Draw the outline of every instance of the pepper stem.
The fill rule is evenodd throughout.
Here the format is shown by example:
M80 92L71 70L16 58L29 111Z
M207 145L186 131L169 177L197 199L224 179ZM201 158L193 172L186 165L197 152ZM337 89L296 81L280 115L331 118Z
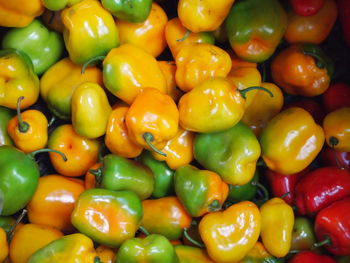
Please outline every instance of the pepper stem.
M98 256L97 255L94 259L94 263L102 263L102 262Z
M246 99L246 93L252 90L259 89L257 90L262 90L266 92L271 96L269 97L274 97L273 93L269 90L263 87L257 86L251 86L253 87L249 87L242 90L239 90L240 93L243 98Z
M142 226L140 226L139 229L141 232L147 236L151 235L150 234L149 231L148 231Z
M11 238L12 240L13 233L18 224L22 221L24 217L27 213L27 210L25 209L23 209L21 213L17 219L16 220L16 221L10 229L10 230L7 235L8 244L9 242L10 244Z
M325 239L322 241L318 243L316 243L312 245L312 249L318 248L328 244L330 245L332 243L330 238L329 236L325 236Z
M221 209L221 206L219 200L215 200L209 205L208 210L209 212L213 212L217 211Z
M39 153L46 152L52 152L60 154L65 162L67 161L67 158L64 153L61 152L57 150L44 148L44 149L37 150L27 154L28 157L32 159L34 159L35 155Z
M259 199L259 203L263 203L269 199L269 193L265 186L260 183L256 181L254 181L251 183L254 187L255 186L263 192L263 196L264 196L260 201Z
M87 67L91 64L95 62L104 60L106 56L97 56L95 57L94 57L88 60L88 61L84 63L81 70L81 74L84 74L85 72L86 67Z
M182 38L178 39L176 39L176 41L181 42L187 39L189 35L191 32L190 30L186 29L186 33L185 34Z
M89 172L94 175L98 184L101 184L102 178L102 167L97 168L99 169L89 169Z
M167 154L161 151L155 147L152 143L154 140L154 136L149 132L145 132L143 135L143 137L146 142L151 149L157 153L165 157L167 157Z
M291 192L287 191L289 192L284 193L280 198L282 199L291 194Z
M56 121L56 117L53 115L50 119L49 124L48 122L48 127L49 127Z
M24 98L24 96L22 96L18 98L17 103L17 111L18 125L18 129L21 133L25 133L27 132L29 128L29 124L28 123L23 121L21 114L20 104L21 102Z
M204 248L205 246L204 244L195 240L188 234L187 229L188 228L184 228L183 233L186 238L187 239L193 244L201 248Z

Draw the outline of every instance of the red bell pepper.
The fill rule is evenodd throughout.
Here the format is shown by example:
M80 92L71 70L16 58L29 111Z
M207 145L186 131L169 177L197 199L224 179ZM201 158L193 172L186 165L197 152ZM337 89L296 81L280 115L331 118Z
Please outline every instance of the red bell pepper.
M350 107L350 86L347 84L342 82L338 82L329 86L325 93L322 94L322 99L324 107L327 112L328 113L333 111L342 107ZM350 12L349 15L350 17ZM350 26L349 29L350 31Z
M322 124L323 118L324 118L326 114L321 104L314 100L310 98L304 98L299 100L287 103L284 107L284 109L286 109L292 107L300 107L304 109L310 113L314 119L316 123L321 124Z
M350 195L350 172L336 167L321 167L303 176L297 184L295 188L295 203L298 212L302 215L308 214L312 215L336 201L340 200Z
M299 253L289 260L288 263L336 263L336 261L330 257L326 255L320 255L310 251L307 251Z
M328 238L330 242L325 247L328 251L335 255L350 255L350 197L346 198L333 203L329 206L321 210L317 215L315 221L315 232L318 240L322 241Z
M317 13L323 6L325 2L325 0L290 0L290 3L295 13L296 13L301 16L311 16Z
M337 151L325 145L320 154L321 161L324 167L325 166L337 166L337 167L345 169L350 170L350 152L343 152Z
M348 0L339 0L337 1L338 13L339 19L342 26L343 36L346 43L350 48L350 1Z

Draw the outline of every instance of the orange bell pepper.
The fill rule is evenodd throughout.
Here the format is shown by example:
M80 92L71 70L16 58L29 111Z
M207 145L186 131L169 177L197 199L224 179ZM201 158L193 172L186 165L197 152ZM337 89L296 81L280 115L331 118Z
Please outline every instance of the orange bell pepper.
M179 98L182 96L183 92L179 89L178 90L177 85L175 79L176 69L176 65L174 61L157 61L160 68L166 80L167 84L167 94L171 96L175 102L178 102Z

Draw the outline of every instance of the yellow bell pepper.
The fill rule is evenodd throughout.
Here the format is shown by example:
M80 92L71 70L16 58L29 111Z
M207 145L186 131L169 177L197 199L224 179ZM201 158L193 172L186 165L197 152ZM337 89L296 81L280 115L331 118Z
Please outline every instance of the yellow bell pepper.
M4 229L0 227L0 262L2 262L7 258L9 250L8 246L6 233Z
M179 98L182 96L183 92L179 89L178 90L177 85L175 81L176 67L177 69L175 62L173 61L157 61L158 64L166 80L167 86L167 94L171 96L175 102L178 102Z
M271 199L266 202L260 207L261 219L261 235L262 241L265 247L270 254L274 256L279 258L283 257L287 255L290 249L292 240L292 235L294 224L294 213L292 207L286 203L283 199L276 197Z
M215 212L205 215L201 220L199 224L199 232L202 239L206 246L207 251L209 255L214 261L226 263L238 262L253 248L259 237L261 225L261 216L258 207L253 203L249 201L243 201L231 206L222 212Z

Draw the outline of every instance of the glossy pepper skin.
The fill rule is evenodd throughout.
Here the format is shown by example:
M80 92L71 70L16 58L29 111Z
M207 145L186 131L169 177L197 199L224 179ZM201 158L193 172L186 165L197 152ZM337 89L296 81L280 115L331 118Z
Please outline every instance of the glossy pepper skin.
M68 6L71 6L77 3L83 1L81 0L46 0L42 0L43 4L45 7L46 8L53 11L58 11L63 9Z
M192 220L192 218L185 209L177 197L173 196L168 196L157 199L148 199L142 201L143 212L142 225L149 233L154 234L159 234L164 236L170 240L176 240L182 237L183 230L189 228Z
M287 262L290 263L302 263L306 262L311 263L336 263L336 261L332 258L329 256L325 255L321 255L314 253L316 252L308 251L304 251L306 252L301 252L294 256L293 257L292 259Z
M168 239L161 235L156 234L152 234L143 239L139 238L132 238L127 240L122 244L118 250L118 254L115 263L123 263L127 262L134 263L140 262L169 263L176 263L178 262L176 254L173 246Z
M39 75L46 71L49 67L59 60L63 52L63 40L60 34L56 33L58 32L51 31L43 25L43 23L36 19L32 23L27 26L23 28L15 28L6 33L6 34L2 40L2 48L11 48L19 50L27 54L30 58L33 64L35 73Z
M201 249L197 247L181 245L176 245L174 248L179 260L179 263L215 263L209 257L204 249Z
M179 112L177 106L174 101L169 95L165 94L154 88L143 88L136 97L134 101L131 105L126 115L125 119L130 138L139 145L149 150L153 150L162 149L168 140L174 138L178 131L179 119Z
M325 0L289 0L289 2L295 13L296 13L301 16L311 16L317 13L323 6L325 2Z
M177 67L175 78L177 84L180 89L185 92L189 91L205 80L216 77L226 77L230 71L232 64L229 54L224 50L212 44L202 43L191 43L182 47L176 57L175 60Z
M313 44L295 44L288 47L278 54L271 62L271 74L275 83L287 93L293 95L299 95L307 97L312 97L320 95L326 91L329 85L334 69L333 61L325 54L321 48Z
M90 139L94 139L104 135L106 132L107 124L109 116L112 110L111 106L109 104L107 96L103 88L99 85L95 83L91 82L85 82L77 87L74 91L72 98L72 103L71 107L72 113L72 123L75 131L81 136Z
M37 100L39 96L39 80L33 69L33 65L29 57L25 54L17 50L11 49L5 49L0 51L0 66L1 70L0 85L0 106L4 106L11 109L16 109L17 105L17 99L22 96L26 97L21 104L21 108L26 108L34 104Z
M328 36L332 29L336 21L337 17L337 10L336 1L332 0L325 0L323 5L318 11L318 12L311 16L306 16L298 15L295 11L291 9L288 13L288 25L284 37L288 43L308 43L319 44L323 42Z
M341 82L338 82L331 84L324 94L323 92L322 99L322 103L327 113L331 112L337 109L344 107L350 107L350 87L347 83Z
M254 198L257 192L257 186L255 185L259 180L259 174L257 170L256 170L253 177L248 183L241 185L235 185L229 184L229 191L226 202L227 201L231 203L237 203L245 200L249 201Z
M63 262L72 263L77 263L94 262L95 257L97 257L93 244L92 240L86 236L80 233L74 233L76 234L67 235L50 243L37 251L29 258L28 263L59 263Z
M103 79L105 87L115 96L130 105L143 87L151 87L157 89L163 93L167 93L167 85L165 77L159 67L155 58L142 49L132 44L125 44L113 49L109 52L103 62ZM125 72L125 67L129 69Z
M268 122L266 126L263 130L260 137L260 143L262 151L262 157L268 168L274 171L285 175L297 173L306 168L316 157L321 150L324 143L324 133L322 128L315 123L311 115L304 109L297 107L292 107L281 112ZM288 162L285 161L287 157Z
M261 218L259 210L255 204L249 201L244 201L231 206L222 212L215 212L205 215L201 220L199 224L199 232L209 255L214 261L223 262L236 262L244 258L245 255L253 248L259 237L261 225Z
M239 263L283 263L285 259L281 258L277 258L273 256L266 251L266 249L262 243L258 241L254 246Z
M83 64L94 57L106 55L111 49L117 47L119 43L118 29L112 16L108 11L104 9L99 1L93 0L84 0L78 3L77 3L70 7L64 9L61 14L63 24L65 25L63 35L66 48L69 54L70 59L75 63L79 64ZM82 40L84 44L82 48Z
M248 183L253 177L255 172L257 159L260 157L260 147L259 142L250 128L241 122L229 129L215 133L200 133L196 135L194 142L194 158L204 167L219 174L227 184L242 185ZM208 152L212 153L209 156Z
M2 262L7 258L9 250L8 245L6 233L3 228L0 227L0 258L0 262Z
M344 152L336 151L333 149L327 146L325 146L322 150L320 155L322 163L325 166L338 166L350 170L350 152Z
M122 21L126 21L132 23L141 23L145 21L149 15L151 11L152 1L150 0L133 0L129 1L107 0L102 0L101 2L104 8L108 10L112 15Z
M308 214L314 214L336 201L346 197L346 196L350 195L350 172L336 167L321 167L317 169L303 176L303 177L297 184L295 190L295 203L298 213L303 215Z
M15 115L15 111L12 110L8 108L0 106L0 146L5 145L13 145L13 142L11 138L7 132L7 127L8 123Z
M233 0L227 0L218 2L213 0L198 1L186 0L180 0L178 4L177 11L182 24L191 31L196 33L206 31L213 31L219 27L223 22L228 14L231 7L235 1Z
M133 238L141 222L142 216L142 208L141 201L135 193L130 191L115 191L95 188L84 191L79 197L71 216L71 220L74 227L78 229L80 232L92 238L95 242L112 247L119 247L125 240Z
M158 65L160 68L166 80L167 86L167 94L171 96L175 102L178 102L179 98L183 95L183 93L179 88L178 90L177 85L175 80L175 76L177 67L174 61L161 60L157 60Z
M329 147L331 147L338 151L350 152L350 107L343 107L331 112L326 115L323 121L323 128L325 133L326 141Z
M254 0L236 2L232 7L226 19L226 30L231 47L240 58L252 62L262 62L268 59L274 52L277 46L281 40L285 31L287 24L287 17L285 12L279 1L273 0L264 1Z
M271 199L266 202L260 207L261 219L261 234L262 241L265 247L269 253L276 257L281 258L287 255L289 251L291 246L293 226L294 226L294 213L292 207L289 205L282 199L277 197Z
M130 22L123 20L117 20L116 23L119 32L120 42L122 44L126 43L133 44L143 49L154 57L158 57L163 51L166 47L166 41L164 31L165 31L165 27L168 21L168 18L166 13L162 7L156 3L148 0L138 0L134 2L148 2L152 3L151 7L150 12L144 21L142 21L139 23ZM144 8L143 11L147 11Z
M294 221L294 225L292 235L291 250L308 250L312 249L314 244L317 242L314 230L313 222L308 218L298 216L300 217L296 217Z
M190 215L194 217L200 217L207 213L220 210L228 195L228 187L226 183L225 184L217 173L207 170L201 170L191 165L186 165L177 169L174 176L174 182L176 195Z
M28 25L32 22L34 18L39 16L44 12L44 7L41 0L28 1L24 0L17 0L15 1L7 2L5 1L1 3L0 10L0 26L7 27L24 27Z
M78 179L74 179L56 174L51 174L39 178L37 189L26 207L28 212L27 213L30 224L31 223L49 226L67 233L74 231L70 218L72 212L74 208L74 205L79 196L85 189L82 181Z

